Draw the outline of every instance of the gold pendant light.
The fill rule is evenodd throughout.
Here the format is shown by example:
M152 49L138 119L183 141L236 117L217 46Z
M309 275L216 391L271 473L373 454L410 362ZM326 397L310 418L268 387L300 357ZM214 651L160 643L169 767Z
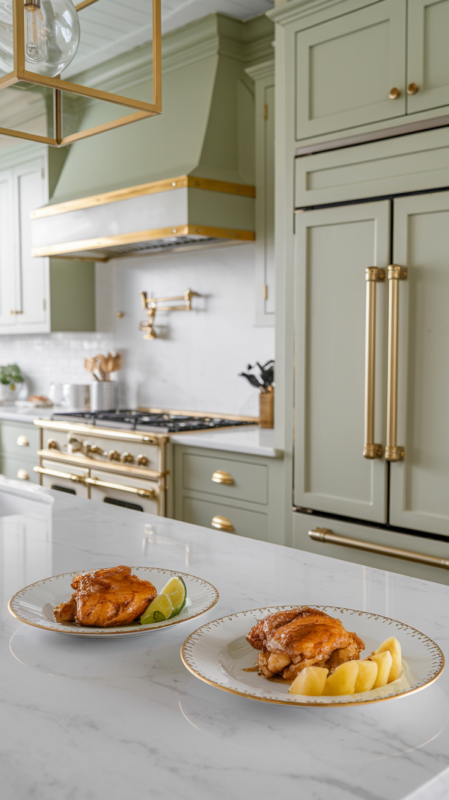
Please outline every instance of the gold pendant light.
M140 34L140 42L152 22L152 102L147 102L148 76L142 74L151 61L141 45L137 98L102 90L97 86L102 74L97 65L91 86L62 79L59 74L73 62L70 72L79 63L79 72L84 78L88 74L83 69L83 58L75 60L81 38L78 14L97 3L100 12L102 0L84 0L74 7L72 0L11 0L0 3L0 134L59 147L161 113L161 0L148 0L148 27L141 24L142 12L138 9L126 16L124 35ZM106 82L114 82L120 74L120 63L126 68L126 61L122 60L116 67L116 60L125 59L123 45L109 55ZM109 20L106 15L104 28L98 19L91 21L91 30L109 31L113 27L120 29L122 20ZM115 113L118 107L122 107L123 115L117 117ZM123 8L127 11L127 0L123 0ZM49 132L48 118L52 127Z

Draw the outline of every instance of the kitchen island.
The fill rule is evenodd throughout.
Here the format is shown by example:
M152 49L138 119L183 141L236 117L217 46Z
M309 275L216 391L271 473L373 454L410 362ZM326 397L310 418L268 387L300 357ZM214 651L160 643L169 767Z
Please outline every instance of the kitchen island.
M408 623L432 637L446 653L449 645L449 587L178 522L36 489L34 498L44 498L37 511L24 506L24 515L1 516L2 566L1 660L2 748L1 795L9 800L121 800L125 796L191 800L302 798L309 800L404 800L434 800L448 796L449 712L449 669L435 684L409 697L356 708L288 708L237 697L200 682L184 668L180 658L180 645L200 624L240 610L283 604L328 604L375 612ZM58 635L21 624L7 612L8 597L23 587L48 575L124 564L164 567L197 575L213 583L220 592L219 604L204 616L170 630L125 641L88 640ZM3 501L12 496L0 491L0 514L9 514L16 509Z

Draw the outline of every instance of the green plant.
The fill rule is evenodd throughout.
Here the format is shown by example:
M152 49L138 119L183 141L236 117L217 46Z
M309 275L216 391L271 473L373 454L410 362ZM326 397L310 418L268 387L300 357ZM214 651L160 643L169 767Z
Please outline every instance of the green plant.
M4 385L12 385L22 383L25 381L18 366L14 364L9 365L0 367L0 383Z

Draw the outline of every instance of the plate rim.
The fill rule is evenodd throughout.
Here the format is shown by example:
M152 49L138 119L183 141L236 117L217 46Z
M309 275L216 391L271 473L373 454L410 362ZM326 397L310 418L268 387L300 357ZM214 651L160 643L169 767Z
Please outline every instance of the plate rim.
M218 603L220 596L216 587L208 581L192 574L161 567L152 567L145 565L130 566L131 570L142 569L154 570L160 572L167 572L173 575L191 578L204 584L212 589L213 601L205 610L186 618L174 620L165 624L158 624L157 629L150 625L143 626L136 630L125 629L117 631L97 626L82 626L77 630L59 630L49 626L31 622L23 618L12 608L12 604L22 592L55 579L83 574L97 570L75 570L48 577L32 583L15 592L8 602L8 609L12 616L22 623L30 626L48 631L71 636L99 638L117 636L135 635L140 632L162 630L195 619L211 610Z
M441 662L438 672L422 685L394 695L357 701L336 701L327 703L305 702L261 697L250 692L239 691L222 685L205 677L198 672L188 663L185 649L194 637L207 626L229 620L241 614L250 614L272 610L286 610L302 606L292 604L287 605L271 606L245 610L226 615L220 618L204 624L191 633L182 644L180 653L182 662L189 672L202 681L216 688L234 695L261 702L292 707L313 708L348 707L354 707L398 699L422 690L436 681L441 675L445 667L445 656L438 644L427 635L412 626L390 617L372 612L362 611L339 606L311 604L307 607L321 610L330 609L336 611L349 612L377 620L380 619L395 623L404 627L425 638L436 650Z

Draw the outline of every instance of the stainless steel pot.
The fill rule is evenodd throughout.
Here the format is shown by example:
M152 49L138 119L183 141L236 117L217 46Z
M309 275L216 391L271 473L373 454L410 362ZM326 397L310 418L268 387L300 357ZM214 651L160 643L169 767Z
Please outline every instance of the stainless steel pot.
M113 381L97 381L90 384L90 407L91 411L115 410L118 405L118 384Z

